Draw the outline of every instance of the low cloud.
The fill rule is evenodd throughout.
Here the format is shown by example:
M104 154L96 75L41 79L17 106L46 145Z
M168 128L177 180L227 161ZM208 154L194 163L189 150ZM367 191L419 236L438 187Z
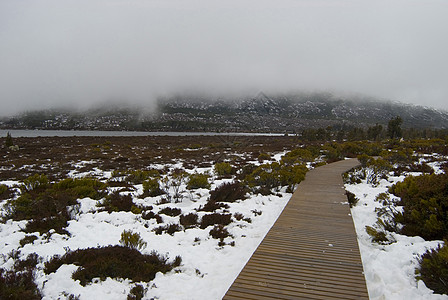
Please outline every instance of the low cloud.
M361 93L372 96L448 109L448 61L445 56L448 51L448 20L445 13L448 8L448 2L441 0L428 1L404 0L375 1L359 0L304 0L288 1L244 0L142 1L107 0L27 1L5 0L0 3L0 100L2 105L1 116L27 109L67 106L83 108L110 100L123 103L152 105L157 97L185 91L196 91L212 93L284 92L298 90L322 90Z

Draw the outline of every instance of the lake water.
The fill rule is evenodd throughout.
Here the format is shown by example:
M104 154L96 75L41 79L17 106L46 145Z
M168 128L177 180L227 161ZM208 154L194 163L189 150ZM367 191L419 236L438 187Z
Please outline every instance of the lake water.
M230 135L239 136L281 136L284 134L272 133L227 133L205 132L147 132L125 131L98 131L54 130L5 130L1 129L0 132L0 137L6 137L8 131L12 137L63 137L86 136L127 136L125 137L134 136L201 136L199 135L206 136Z

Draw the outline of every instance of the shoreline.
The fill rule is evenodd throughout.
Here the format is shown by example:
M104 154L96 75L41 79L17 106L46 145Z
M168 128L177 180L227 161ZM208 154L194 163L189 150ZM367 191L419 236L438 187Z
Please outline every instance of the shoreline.
M85 130L38 130L0 129L0 137L4 137L9 132L12 137L68 137L93 136L116 137L121 137L156 136L229 136L284 136L286 133L282 133L240 132L173 132L169 131L165 132L158 131L154 132L128 131L115 131L91 130L93 131Z

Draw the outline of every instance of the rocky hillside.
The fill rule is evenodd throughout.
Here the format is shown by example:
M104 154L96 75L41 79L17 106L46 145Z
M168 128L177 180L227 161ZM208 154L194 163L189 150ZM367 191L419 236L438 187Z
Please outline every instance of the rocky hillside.
M267 95L261 92L252 97L225 99L194 96L178 96L158 100L156 111L146 112L138 108L107 108L102 107L82 112L59 111L53 110L29 112L1 120L0 127L6 129L50 129L107 130L175 131L250 132L275 132L288 133L299 132L305 128L340 127L365 127L377 124L386 124L392 117L399 116L404 120L403 127L414 128L427 128L444 129L448 128L448 113L427 107L380 101L368 98L350 97L339 97L326 93L318 93L286 95Z

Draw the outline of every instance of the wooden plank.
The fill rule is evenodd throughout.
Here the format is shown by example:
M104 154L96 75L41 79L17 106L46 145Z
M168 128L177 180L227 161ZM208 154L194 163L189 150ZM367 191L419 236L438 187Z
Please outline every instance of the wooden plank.
M334 163L317 168L308 172L306 178L300 185L271 229L227 292L223 299L368 299L368 295L355 231L343 185L341 174L358 164L357 160L352 159Z

